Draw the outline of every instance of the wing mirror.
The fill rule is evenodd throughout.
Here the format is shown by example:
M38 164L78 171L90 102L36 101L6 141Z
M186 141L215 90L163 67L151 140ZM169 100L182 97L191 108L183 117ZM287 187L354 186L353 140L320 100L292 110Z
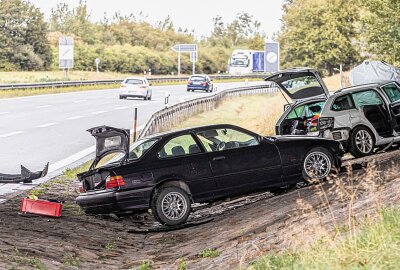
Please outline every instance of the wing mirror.
M289 110L287 109L291 108L291 104L285 104L284 107L284 111Z

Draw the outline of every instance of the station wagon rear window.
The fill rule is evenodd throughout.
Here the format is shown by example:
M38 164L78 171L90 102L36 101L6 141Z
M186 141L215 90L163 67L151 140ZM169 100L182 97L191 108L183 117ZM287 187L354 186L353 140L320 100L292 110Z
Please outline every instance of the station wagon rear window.
M317 87L319 88L321 87L319 83L315 77L313 76L302 76L304 77L300 77L292 79L282 82L282 86L285 87L290 94L296 95L296 93L304 89L309 88Z
M124 83L126 84L130 84L135 85L143 84L143 80L137 79L126 79Z
M207 79L205 77L199 76L193 76L189 79L192 81L204 81Z

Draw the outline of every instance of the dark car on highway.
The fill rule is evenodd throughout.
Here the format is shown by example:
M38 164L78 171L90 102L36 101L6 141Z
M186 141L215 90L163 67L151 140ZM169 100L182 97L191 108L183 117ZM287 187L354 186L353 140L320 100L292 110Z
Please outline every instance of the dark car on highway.
M193 75L189 78L187 86L187 91L202 90L202 91L211 92L214 90L214 87L212 79L207 75L201 74L197 74L199 75Z
M130 131L106 126L97 127L88 130L96 139L96 158L88 171L77 175L81 183L81 192L76 201L87 213L100 214L123 214L150 209L157 220L164 225L177 225L186 222L190 213L192 203L203 203L230 196L244 194L262 190L275 190L295 184L303 179L324 179L336 168L340 168L343 151L340 143L332 140L302 136L289 136L265 137L233 125L211 125L157 134L140 139L129 146ZM121 153L109 160L110 153ZM108 160L104 165L103 160Z

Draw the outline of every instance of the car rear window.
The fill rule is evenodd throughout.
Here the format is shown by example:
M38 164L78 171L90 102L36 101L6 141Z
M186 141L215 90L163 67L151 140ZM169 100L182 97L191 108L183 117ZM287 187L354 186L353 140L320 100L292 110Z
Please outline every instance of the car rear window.
M317 79L313 76L302 76L304 77L300 77L292 79L282 82L282 86L286 88L289 93L294 95L298 92L304 89L314 87L321 87L321 86Z
M336 99L332 105L332 110L335 111L342 111L352 109L354 108L354 105L350 95L346 95L336 98Z
M192 76L190 79L190 81L204 81L207 79L205 77L199 76Z
M126 79L124 83L126 84L130 84L135 85L143 84L143 80L137 79Z

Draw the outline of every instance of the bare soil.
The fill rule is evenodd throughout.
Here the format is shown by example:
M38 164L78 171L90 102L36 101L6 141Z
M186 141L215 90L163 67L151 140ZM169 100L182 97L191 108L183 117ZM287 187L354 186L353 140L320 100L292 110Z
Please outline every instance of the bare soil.
M375 168L363 168L355 172L342 173L339 178L319 184L298 188L277 196L266 192L219 202L206 208L199 205L191 217L194 226L177 230L163 231L148 215L125 218L89 216L81 212L75 202L77 183L73 180L57 180L50 184L47 192L39 197L65 200L62 218L55 219L39 216L23 216L18 213L21 198L27 194L21 194L0 205L0 269L135 269L145 261L150 261L153 269L177 269L180 262L184 261L189 269L236 269L247 266L253 260L263 254L304 246L315 241L322 232L332 233L337 226L348 222L349 205L351 204L351 220L361 220L366 216L374 216L379 206L398 205L400 198L400 182L397 174L400 166L400 150L375 156L373 161L367 159L369 165L379 163ZM357 187L357 191L353 201L349 202L341 190L339 183L352 183L346 189ZM216 249L215 257L202 257L198 254L207 249ZM146 233L147 228L156 232Z

